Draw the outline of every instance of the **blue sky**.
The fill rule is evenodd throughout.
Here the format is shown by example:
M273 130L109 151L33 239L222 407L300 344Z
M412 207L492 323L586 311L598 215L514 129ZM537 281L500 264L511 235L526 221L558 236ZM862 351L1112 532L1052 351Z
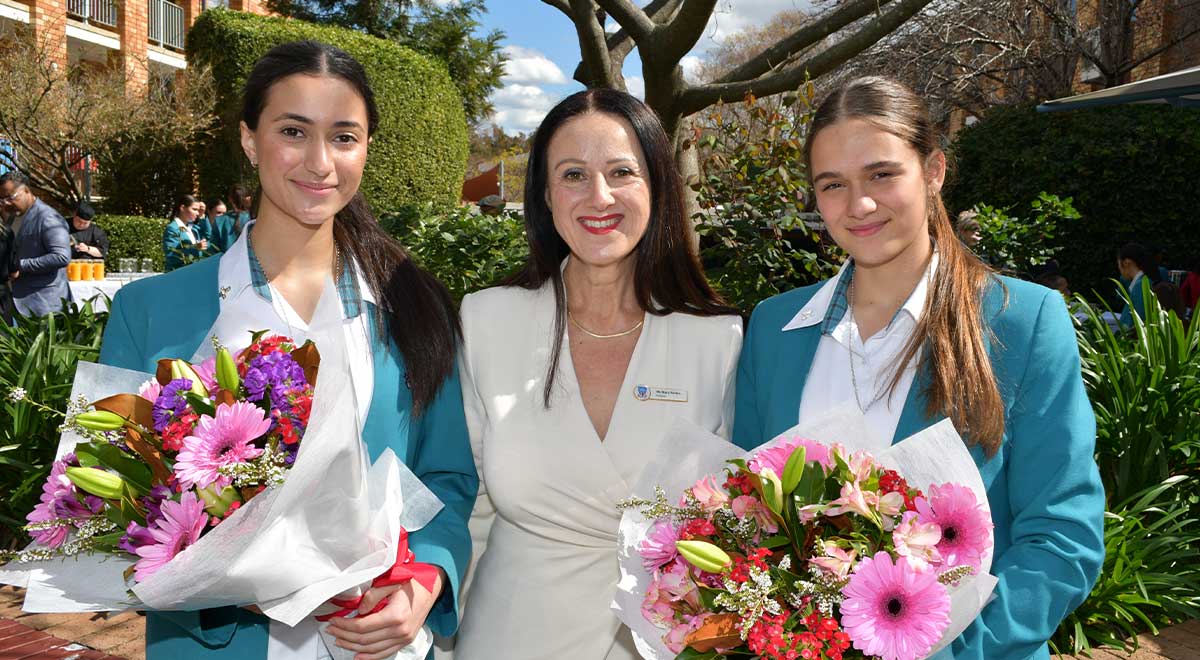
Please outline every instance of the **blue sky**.
M498 29L505 33L504 46L509 59L503 86L493 97L496 113L493 121L509 132L532 132L547 111L558 101L583 87L571 78L579 59L578 43L574 27L564 14L539 0L487 0L488 13L480 18L485 30ZM811 0L718 0L717 7L701 40L683 63L686 72L727 36L752 26L764 24L779 11L812 7ZM630 93L642 96L641 61L635 51L626 60L624 70ZM638 5L645 5L648 0L635 0Z

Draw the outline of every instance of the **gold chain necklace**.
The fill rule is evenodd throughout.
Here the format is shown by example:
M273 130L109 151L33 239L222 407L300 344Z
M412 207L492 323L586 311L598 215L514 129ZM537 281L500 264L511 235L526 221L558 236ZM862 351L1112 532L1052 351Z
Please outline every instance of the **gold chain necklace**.
M625 331L613 334L600 334L593 332L580 324L574 317L568 308L567 314L570 321L578 328L586 334L594 338L601 339L606 339L617 338L629 335L641 328L644 323L644 318L631 328Z

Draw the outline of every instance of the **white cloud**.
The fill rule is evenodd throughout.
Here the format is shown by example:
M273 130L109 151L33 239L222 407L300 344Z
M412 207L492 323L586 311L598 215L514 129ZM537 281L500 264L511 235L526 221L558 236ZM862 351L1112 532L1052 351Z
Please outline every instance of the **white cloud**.
M721 43L725 38L751 27L757 27L765 25L780 12L793 10L814 11L814 2L810 0L719 0L698 47L704 49Z
M547 113L559 99L551 95L541 87L512 83L504 86L491 97L495 110L491 120L509 133L520 132L528 133L535 129Z
M632 95L643 100L645 99L645 82L643 77L639 76L625 76L626 90Z
M687 55L682 58L679 63L683 73L685 80L693 82L698 81L698 69L703 64L703 60L699 57L692 55Z
M503 48L506 58L504 80L506 84L512 83L521 84L564 84L568 82L566 77L560 68L545 55L539 51L519 46L510 46Z

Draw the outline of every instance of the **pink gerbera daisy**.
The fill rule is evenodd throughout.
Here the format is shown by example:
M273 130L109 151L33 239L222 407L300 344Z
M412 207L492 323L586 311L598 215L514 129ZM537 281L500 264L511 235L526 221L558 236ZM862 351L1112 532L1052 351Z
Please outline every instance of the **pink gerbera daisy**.
M202 416L192 435L185 437L174 470L181 486L185 488L197 487L204 488L215 482L222 487L229 485L230 478L220 475L218 470L223 466L246 462L259 456L264 451L251 443L270 429L270 421L258 406L245 402L231 404L219 404L215 417Z
M942 568L948 569L968 564L977 570L981 567L982 558L991 546L990 532L993 524L985 510L979 506L973 491L963 486L949 483L941 485L930 485L927 496L915 500L920 523L936 523L941 530L941 540L937 545L937 550L943 560Z
M135 551L140 558L135 565L135 580L140 582L148 578L177 556L183 550L196 542L208 521L208 517L204 511L204 502L198 499L192 491L184 492L179 502L168 500L161 504L162 515L148 531L156 543L139 546Z
M915 570L903 557L893 564L891 555L881 551L859 563L842 593L845 597L841 605L842 625L857 649L870 656L877 656L885 660L913 660L927 656L949 624L950 598L935 572Z

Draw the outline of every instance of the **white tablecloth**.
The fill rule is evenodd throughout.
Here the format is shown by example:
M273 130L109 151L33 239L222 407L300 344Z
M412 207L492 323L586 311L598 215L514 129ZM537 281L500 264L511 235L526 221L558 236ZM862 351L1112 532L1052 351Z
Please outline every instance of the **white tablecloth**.
M117 278L108 278L97 281L75 281L69 282L72 297L76 304L82 305L87 300L93 299L93 310L102 311L108 309L104 295L111 299L121 287L130 281L129 276Z

